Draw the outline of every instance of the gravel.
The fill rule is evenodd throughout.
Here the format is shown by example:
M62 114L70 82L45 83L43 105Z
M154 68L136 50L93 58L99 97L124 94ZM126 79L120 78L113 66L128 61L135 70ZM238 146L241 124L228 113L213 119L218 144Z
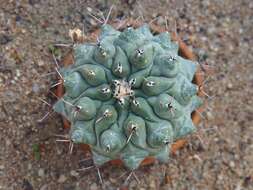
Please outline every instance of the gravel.
M128 175L118 178L127 170L115 166L105 165L100 170L106 189L181 189L253 189L253 116L253 74L253 54L252 50L253 42L253 2L249 0L197 0L191 0L135 1L125 0L118 3L113 0L115 4L111 19L130 17L143 19L164 25L167 23L170 31L176 31L193 51L198 55L201 63L208 63L211 70L216 70L209 78L204 88L206 93L215 97L208 101L209 106L199 127L197 134L188 137L189 144L172 156L168 164L155 164L139 168L135 173L140 182L132 176L125 187L122 186ZM49 49L53 43L72 43L67 32L76 27L83 29L87 37L97 26L97 22L88 15L87 8L94 13L98 9L106 13L113 1L76 1L52 0L6 1L2 0L0 10L0 142L0 190L27 190L97 189L102 189L95 169L79 172L75 171L84 165L90 166L87 162L80 164L80 160L84 158L84 154L78 147L74 145L73 155L68 155L68 144L55 142L55 134L67 134L68 130L63 130L60 116L52 113L43 122L38 122L51 108L39 99L43 99L52 105L56 99L48 92L49 86L56 82L56 75L45 75L54 71L55 64ZM61 47L57 52L56 57L58 61L68 50Z

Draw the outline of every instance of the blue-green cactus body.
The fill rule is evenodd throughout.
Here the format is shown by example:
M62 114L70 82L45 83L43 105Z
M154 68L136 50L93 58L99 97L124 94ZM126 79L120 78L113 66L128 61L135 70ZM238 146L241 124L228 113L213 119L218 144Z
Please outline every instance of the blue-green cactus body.
M191 114L195 109L201 105L201 100L197 95L197 86L191 82L196 71L196 64L189 60L183 58L178 55L178 44L171 42L169 33L164 33L154 36L146 25L136 29L128 28L121 32L114 29L108 25L104 25L101 29L101 33L96 45L86 44L76 45L74 48L75 63L67 68L63 68L61 71L64 81L65 94L54 106L54 110L60 113L69 120L71 124L70 137L74 143L82 143L89 144L93 155L94 163L99 166L110 160L117 159L121 159L129 169L136 169L144 158L148 156L154 156L160 161L165 162L168 160L168 156L170 149L170 145L177 139L181 138L195 130L194 126L191 119Z

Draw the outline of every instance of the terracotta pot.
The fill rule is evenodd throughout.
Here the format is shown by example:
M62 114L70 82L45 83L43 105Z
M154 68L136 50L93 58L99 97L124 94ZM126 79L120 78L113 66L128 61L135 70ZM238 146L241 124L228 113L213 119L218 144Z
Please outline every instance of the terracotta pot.
M172 37L171 35L173 41L177 41L179 45L179 55L185 58L192 60L196 60L196 56L190 51L186 44L182 41L180 37L174 33L172 33ZM120 30L125 28L129 26L138 27L142 25L143 23L130 19L126 19L128 20L124 20L121 24L119 28L116 23L110 23L111 25ZM175 153L178 149L182 148L187 142L185 139L180 139L173 143L171 150L171 154ZM62 63L65 67L66 66L73 64L73 52L71 51L63 58ZM193 122L197 127L201 119L199 113L203 112L203 108L199 108L198 110L198 114L195 110L192 114L192 118ZM154 33L159 33L164 32L167 30L164 28L154 24L150 24L151 31ZM201 75L195 75L193 81L193 82L199 86L202 84L203 80L203 76ZM64 88L62 83L60 86L59 84L56 90L56 94L58 97L62 97L64 93ZM156 160L155 159L154 157L147 157L142 161L141 165L147 165L152 163ZM97 37L100 31L97 29L89 35L89 41L96 41L96 37ZM82 43L86 40L84 36L80 37L81 36L74 35L73 40L77 43ZM122 165L123 162L121 160L117 159L117 160L108 161L114 165ZM85 144L81 144L81 148L86 152L91 150L90 149L89 145ZM70 128L70 123L64 117L63 120L64 128ZM198 96L202 96L204 95L200 92L199 91ZM199 67L198 70L200 69Z

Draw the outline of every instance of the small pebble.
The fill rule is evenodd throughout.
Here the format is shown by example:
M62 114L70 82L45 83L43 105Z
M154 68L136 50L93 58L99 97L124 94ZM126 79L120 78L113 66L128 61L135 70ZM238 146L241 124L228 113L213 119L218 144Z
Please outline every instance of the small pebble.
M6 141L6 145L7 147L11 145L11 141L7 139Z
M74 170L71 170L70 174L72 174L70 175L76 177L80 174Z
M41 60L40 60L37 62L38 66L42 66L46 64Z
M39 92L39 85L36 83L34 83L32 87L32 91L35 93Z
M28 170L31 170L32 168L32 164L30 162L28 165Z
M67 177L63 174L61 174L57 181L59 183L64 183L67 179Z
M44 169L40 168L38 171L38 175L41 177L44 177L45 174Z
M90 190L97 190L98 188L98 187L96 183L92 183L90 187Z
M207 119L209 119L209 120L213 118L213 114L209 111L205 114L207 114Z
M91 7L88 7L86 8L88 12L92 12L93 11Z
M20 70L18 68L16 71L16 76L19 77L21 76Z
M235 162L234 161L230 161L229 164L230 167L233 168L235 167Z
M218 174L218 179L222 181L223 179L223 175L221 173L219 176Z
M49 185L45 184L39 189L42 190L48 190L48 186Z
M149 186L151 189L155 189L156 187L155 181L153 180L152 180L149 185Z
M228 89L232 89L233 86L232 83L228 83L227 87Z

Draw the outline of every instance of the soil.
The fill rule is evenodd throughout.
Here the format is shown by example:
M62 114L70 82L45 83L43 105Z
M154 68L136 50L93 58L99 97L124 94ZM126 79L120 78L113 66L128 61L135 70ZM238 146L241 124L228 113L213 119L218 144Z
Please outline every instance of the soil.
M99 27L99 23L89 15L89 11L98 16L98 9L106 15L113 2L114 6L109 20L128 18L141 19L147 22L154 22L162 26L167 26L169 31L176 31L198 57L200 64L208 64L213 73L203 72L207 79L204 88L209 97L205 97L208 103L201 123L198 127L198 132L188 137L188 145L170 157L170 162L166 164L155 163L138 169L127 179L130 173L123 167L107 165L99 169L103 180L104 189L229 189L253 189L253 73L253 2L249 0L186 0L137 1L133 0L112 1L108 0L91 1L39 0L0 0L0 143L0 190L65 190L102 189L96 168L92 168L82 171L76 169L92 166L91 160L82 160L90 154L84 155L76 144L72 154L68 154L68 143L56 142L56 134L64 135L69 132L63 128L60 116L52 112L43 122L38 122L51 108L40 100L41 98L51 104L55 103L55 98L49 91L50 86L55 83L56 79L54 59L50 52L54 52L59 61L69 48L53 48L53 44L59 43L70 44L71 40L68 34L69 29L78 28L83 29L86 36Z

